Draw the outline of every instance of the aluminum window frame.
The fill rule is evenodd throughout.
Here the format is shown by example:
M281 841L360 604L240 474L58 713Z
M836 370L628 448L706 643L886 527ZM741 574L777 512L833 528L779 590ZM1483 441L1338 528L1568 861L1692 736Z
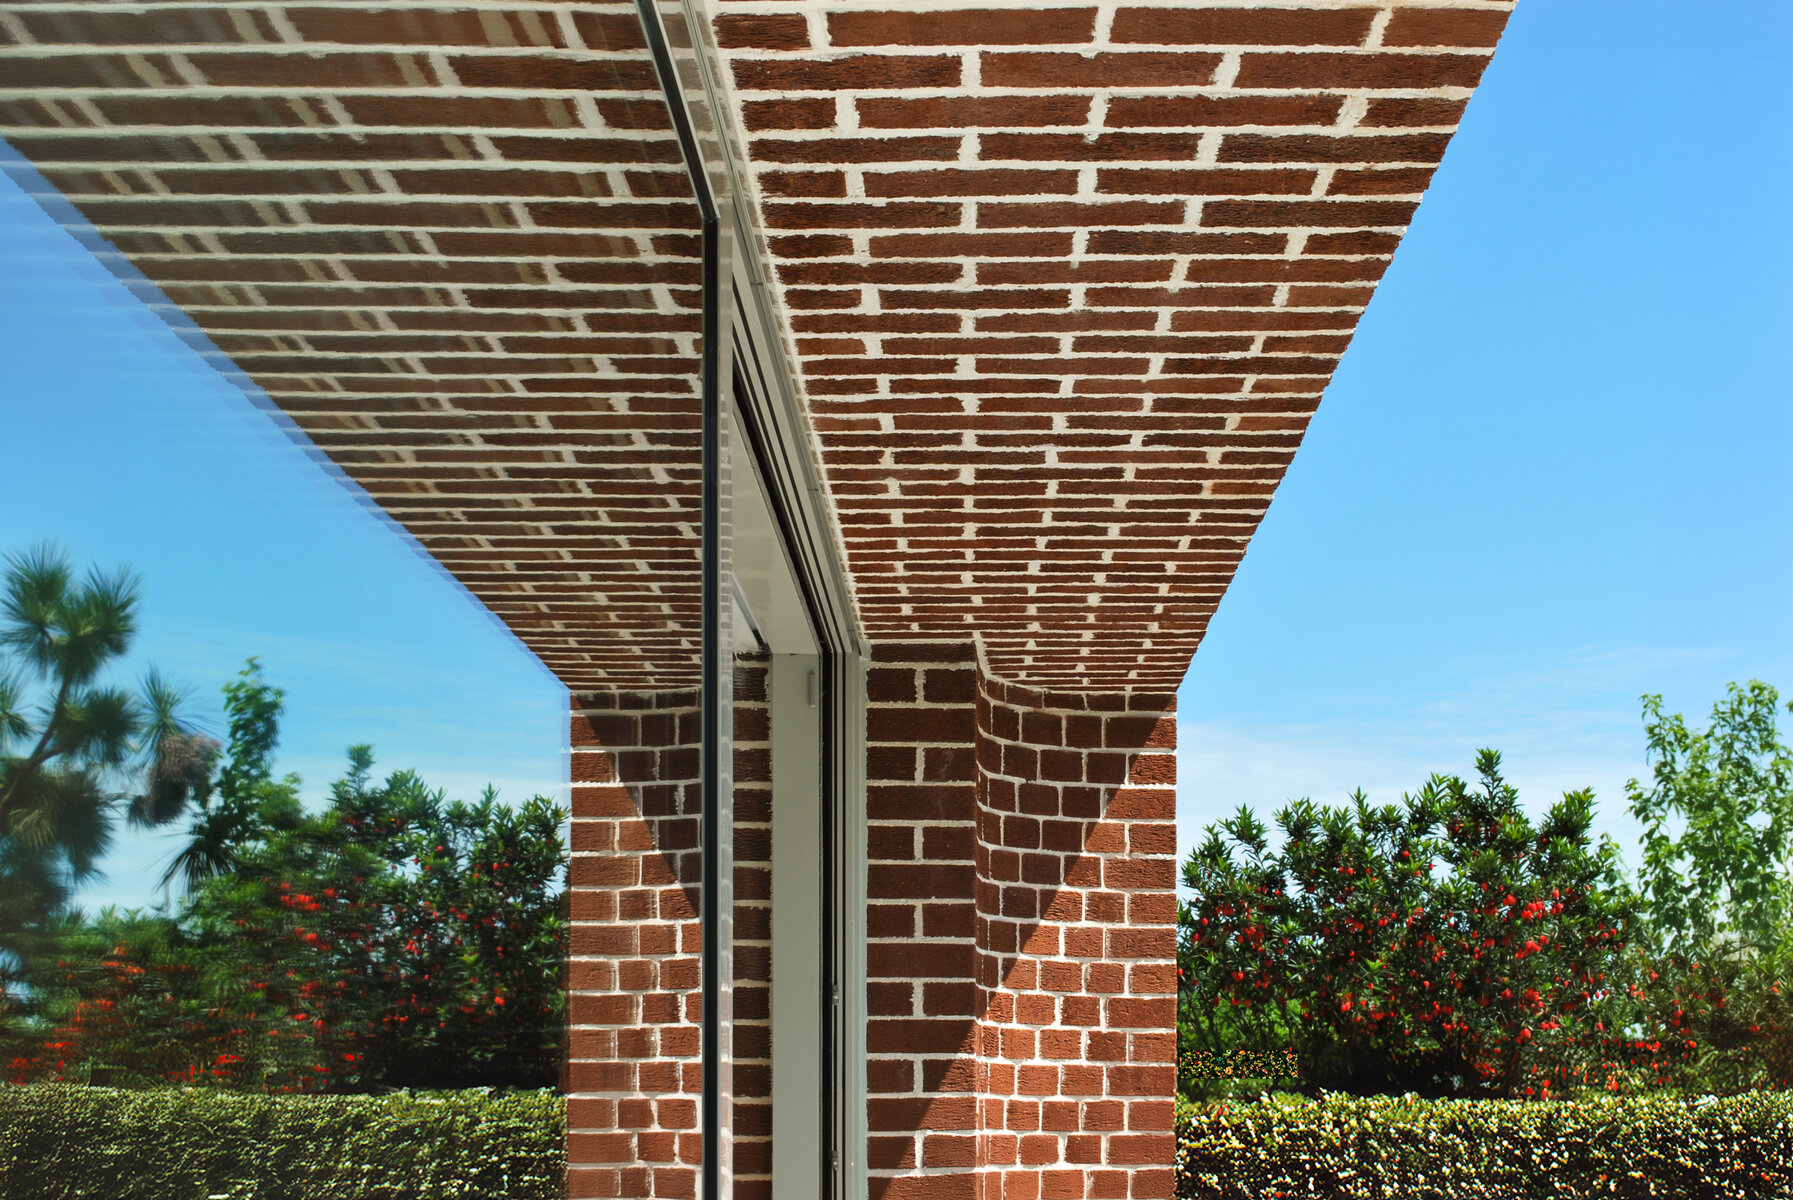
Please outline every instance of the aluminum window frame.
M731 733L733 583L728 499L731 426L738 430L744 459L754 469L787 555L817 642L822 844L824 889L821 1108L825 1129L820 1200L862 1200L867 1195L865 1040L865 745L867 645L857 616L838 532L828 509L819 460L763 278L752 255L735 251L760 244L735 198L742 193L744 166L720 133L723 104L711 27L693 0L635 0L704 220L703 433L704 525L703 807L704 811L702 1197L719 1200L730 1194L729 949L732 938ZM669 37L668 13L681 36Z

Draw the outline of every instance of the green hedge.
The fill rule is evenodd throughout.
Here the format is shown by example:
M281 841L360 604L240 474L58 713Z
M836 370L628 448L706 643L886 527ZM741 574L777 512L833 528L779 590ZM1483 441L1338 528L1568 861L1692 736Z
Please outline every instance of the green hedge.
M0 1086L0 1196L8 1200L358 1200L561 1200L565 1195L565 1109L555 1092L489 1093L483 1090L374 1096L245 1095L206 1090L131 1091L63 1085Z
M1185 1051L1179 1054L1178 1063L1179 1082L1207 1080L1287 1080L1300 1078L1299 1059L1293 1048L1270 1052L1257 1052L1245 1050L1221 1051Z
M1663 1095L1522 1102L1275 1096L1243 1104L1178 1105L1178 1196L1203 1199L1504 1200L1657 1197L1765 1200L1793 1196L1793 1091L1712 1099ZM565 1194L565 1122L563 1100L553 1092L494 1094L476 1091L365 1096L259 1096L200 1090L142 1092L60 1085L0 1086L0 1196L8 1200L383 1200L560 1200Z
M1724 1098L1686 1098L1664 1094L1557 1101L1484 1101L1332 1096L1319 1100L1274 1095L1247 1104L1178 1105L1178 1196L1187 1200L1273 1200L1277 1197L1426 1200L1523 1200L1590 1197L1785 1198L1793 1196L1793 1092L1759 1092Z

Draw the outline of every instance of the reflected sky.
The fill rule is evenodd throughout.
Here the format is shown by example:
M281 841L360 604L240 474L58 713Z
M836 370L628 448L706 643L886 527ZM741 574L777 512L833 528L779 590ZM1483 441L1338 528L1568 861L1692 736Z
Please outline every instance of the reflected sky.
M125 679L151 661L194 692L193 712L212 732L222 732L220 687L254 654L288 699L277 769L301 774L307 798L320 798L354 742L372 742L380 769L415 768L433 783L469 799L489 780L513 803L533 793L565 795L565 690L513 636L389 525L378 519L154 316L10 180L0 175L0 347L7 468L0 472L0 549L10 551L53 538L80 564L129 565L145 577L140 632ZM173 839L125 832L105 867L110 879L81 889L82 904L148 904Z

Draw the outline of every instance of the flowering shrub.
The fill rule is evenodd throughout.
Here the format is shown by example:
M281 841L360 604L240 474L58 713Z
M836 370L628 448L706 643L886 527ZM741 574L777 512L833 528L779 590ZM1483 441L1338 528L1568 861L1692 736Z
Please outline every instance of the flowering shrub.
M1278 1033L1299 1049L1304 1076L1315 1084L1354 1090L1473 1096L1541 1096L1587 1079L1611 1022L1610 1001L1636 917L1636 902L1617 872L1615 846L1589 844L1592 793L1569 793L1534 827L1499 774L1499 755L1484 750L1478 758L1479 787L1438 775L1402 806L1371 807L1360 792L1345 809L1321 809L1303 800L1276 814L1286 840L1278 853L1269 852L1266 828L1247 810L1213 828L1185 865L1184 882L1195 898L1180 912L1182 985L1197 1048L1219 1050L1229 1038L1256 1050Z
M513 811L489 793L477 804L449 803L411 772L395 772L382 787L370 786L371 753L358 746L325 814L272 823L265 838L242 855L236 873L207 882L195 896L187 919L206 942L239 945L230 1000L273 1040L313 1039L318 1045L309 1070L326 1087L507 1085L550 1086L557 1084L564 995L560 985L565 935L558 888L567 857L559 831L566 812L539 796ZM305 1089L311 1082L288 1075L281 1085Z
M1614 1065L1612 1086L1671 1086L1689 1092L1721 1094L1762 1087L1793 1088L1793 969L1793 943L1775 952L1743 958L1717 955L1695 960L1683 952L1639 953L1628 956L1620 998L1624 1014L1618 1036L1609 1039L1603 1050Z
M58 931L59 956L32 976L33 987L46 998L40 1027L16 1027L8 1031L3 1078L15 1084L46 1078L101 1083L191 1081L215 1068L221 1076L234 1074L233 1040L243 1033L205 1002L198 953L181 941L171 921L121 915L108 910L92 921L65 920Z
M31 983L47 999L38 1025L11 1030L2 1059L13 1082L48 1080L153 1084L184 1083L289 1092L352 1091L384 1086L556 1086L559 1075L564 1006L563 810L539 796L513 811L489 793L476 804L450 803L407 771L370 786L371 753L358 746L325 811L307 815L281 787L264 790L248 836L231 848L231 870L199 880L179 920L109 914L92 923L68 922L54 970L42 968Z

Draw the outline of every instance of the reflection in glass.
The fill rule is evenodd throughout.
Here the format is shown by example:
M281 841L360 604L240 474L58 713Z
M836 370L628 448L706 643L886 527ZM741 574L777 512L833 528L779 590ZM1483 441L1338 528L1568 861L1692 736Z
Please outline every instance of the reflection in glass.
M519 8L386 5L338 8L230 3L173 7L7 3L0 45L0 134L56 191L19 171L22 183L226 375L299 432L521 638L574 693L574 893L568 1086L575 1170L648 1169L654 1194L688 1193L702 1149L691 1110L701 1086L698 994L703 556L701 349L704 249L698 209L635 7L621 3ZM625 1149L580 1137L599 1130L631 1133Z
M697 682L697 450L701 251L695 206L632 5L586 6L563 17L529 11L293 9L235 5L142 13L103 7L15 6L12 14L37 44L7 48L4 135L115 249L304 431L528 643L573 690Z

